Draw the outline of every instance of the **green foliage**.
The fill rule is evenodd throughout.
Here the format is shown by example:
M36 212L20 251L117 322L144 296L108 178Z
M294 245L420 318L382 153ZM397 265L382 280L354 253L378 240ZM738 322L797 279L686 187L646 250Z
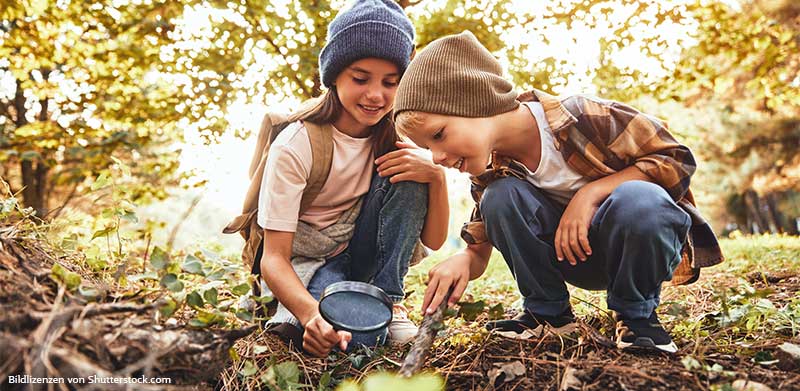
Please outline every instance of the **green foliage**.
M400 377L394 374L386 373L376 373L368 376L360 385L350 381L345 381L336 388L337 391L400 391L404 390L427 391L435 391L444 390L444 383L441 377L437 375L424 373L416 375L408 379Z
M82 280L79 274L73 272L66 269L58 263L54 263L51 272L51 277L58 282L64 284L71 291L77 289L80 284Z

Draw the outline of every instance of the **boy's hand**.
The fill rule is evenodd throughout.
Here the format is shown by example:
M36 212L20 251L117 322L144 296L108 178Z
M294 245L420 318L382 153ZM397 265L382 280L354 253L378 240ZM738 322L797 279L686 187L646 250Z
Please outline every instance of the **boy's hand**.
M462 254L457 254L433 267L428 273L429 279L423 301L422 310L423 315L433 313L439 306L451 287L454 287L452 292L448 301L448 307L457 303L466 288L470 278L470 259L466 256Z
M341 350L345 351L349 342L352 338L351 332L343 331L337 331L317 313L304 325L303 346L304 350L318 357L326 357L337 343Z
M577 265L577 260L584 261L592 254L592 251L588 237L588 230L600 203L589 191L578 191L569 203L561 218L560 222L555 234L554 244L558 261L563 261L565 257L571 265Z
M434 164L430 152L413 144L400 141L395 143L400 149L389 152L375 160L377 167L378 174L383 177L390 176L390 183L396 183L402 181L412 181L420 183L430 183L435 181L444 179L444 169Z

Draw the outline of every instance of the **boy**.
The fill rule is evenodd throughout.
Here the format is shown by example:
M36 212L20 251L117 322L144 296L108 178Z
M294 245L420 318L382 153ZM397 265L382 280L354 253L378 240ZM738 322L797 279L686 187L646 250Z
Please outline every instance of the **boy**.
M691 283L699 277L699 268L720 263L723 258L713 233L694 207L689 182L696 165L690 150L673 139L663 122L623 104L584 96L557 98L537 90L518 95L503 77L500 64L469 31L435 40L415 57L398 86L394 115L398 130L422 147L431 149L435 163L471 174L473 199L477 202L470 222L461 230L468 247L431 269L422 311L432 312L453 287L448 305L457 302L469 281L483 274L494 246L502 253L524 298L524 311L514 319L491 322L486 326L504 336L524 339L541 336L546 328L556 333L567 333L576 327L565 282L586 289L607 289L607 303L617 322L616 337L619 348L636 347L671 352L678 350L656 315L662 282L672 280L673 284Z

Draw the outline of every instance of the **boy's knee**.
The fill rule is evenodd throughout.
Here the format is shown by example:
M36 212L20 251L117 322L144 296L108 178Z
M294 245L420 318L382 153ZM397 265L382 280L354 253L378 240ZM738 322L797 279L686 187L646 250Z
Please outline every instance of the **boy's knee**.
M644 181L629 181L623 183L614 190L609 198L611 202L609 212L613 213L615 223L630 230L640 233L659 232L666 227L671 227L676 224L680 225L688 220L686 212L681 209L672 200L666 191L658 185Z
M481 198L480 205L481 216L488 224L509 218L518 212L517 210L520 203L520 193L524 190L525 182L516 178L507 177L493 181L485 190Z

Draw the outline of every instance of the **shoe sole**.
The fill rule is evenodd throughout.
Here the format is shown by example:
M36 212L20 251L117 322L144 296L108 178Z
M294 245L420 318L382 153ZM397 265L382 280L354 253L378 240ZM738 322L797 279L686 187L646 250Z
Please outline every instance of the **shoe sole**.
M556 335L563 335L571 333L577 329L577 324L573 322L560 327L544 326L541 325L533 329L526 329L520 333L513 331L501 331L496 329L491 330L496 334L506 338L518 340L526 340L534 338L541 338L545 332Z
M651 338L645 337L637 337L635 341L631 342L617 341L617 347L622 350L653 350L653 349L668 353L674 354L678 351L677 347L673 341L668 344L657 345Z

